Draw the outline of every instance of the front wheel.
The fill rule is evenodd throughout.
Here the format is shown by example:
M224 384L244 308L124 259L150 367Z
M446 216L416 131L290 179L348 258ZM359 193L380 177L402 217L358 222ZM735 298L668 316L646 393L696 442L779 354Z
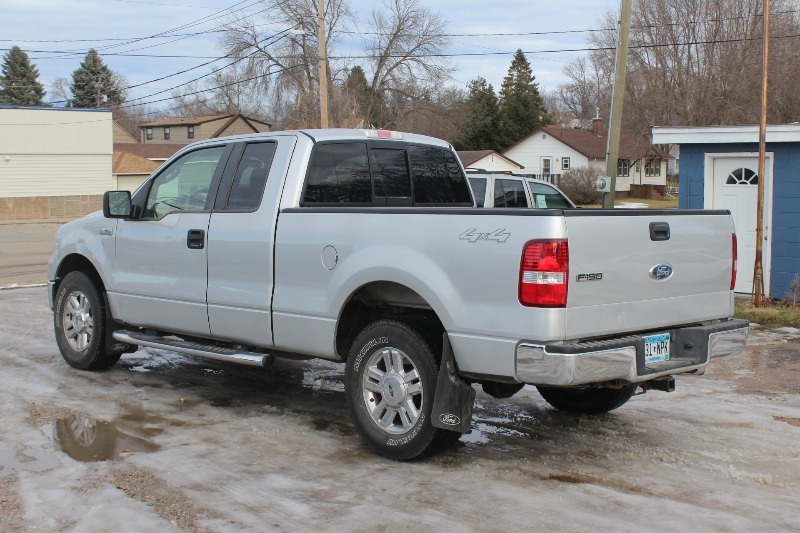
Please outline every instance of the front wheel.
M105 347L105 313L101 293L92 280L83 272L75 271L68 274L59 285L54 312L54 327L56 340L64 360L72 367L83 370L100 370L108 368L115 364L121 357L121 352L106 352Z
M430 344L418 333L402 322L390 320L381 320L371 324L361 332L355 341L347 362L346 373L346 395L351 418L356 428L370 449L383 456L398 460L412 460L430 456L445 450L458 440L460 433L432 427L430 416L438 377L439 363L431 351Z
M631 384L618 388L594 388L590 387L570 388L565 388L538 386L537 389L546 402L556 409L568 412L591 415L605 413L622 406L632 397L636 389L636 385Z

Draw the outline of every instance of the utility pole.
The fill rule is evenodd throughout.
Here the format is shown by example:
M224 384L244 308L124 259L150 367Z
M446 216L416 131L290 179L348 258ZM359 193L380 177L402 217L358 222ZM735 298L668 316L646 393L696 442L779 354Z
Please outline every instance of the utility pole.
M606 175L610 177L610 192L603 193L603 208L614 208L619 148L619 143L625 86L632 5L632 0L621 0L621 13L618 25L618 40L615 59L615 71L612 95L612 104L609 122L606 157Z
M764 283L763 276L763 262L762 258L764 235L763 217L764 213L764 188L766 179L765 172L766 140L768 66L769 31L770 1L764 0L763 9L762 71L761 98L761 110L759 134L758 179L757 194L756 243L753 283L753 306L759 308L763 306Z
M320 101L320 111L321 115L320 128L328 128L328 113L327 52L325 32L324 0L317 0L318 18L317 24L318 28L319 54L319 79Z

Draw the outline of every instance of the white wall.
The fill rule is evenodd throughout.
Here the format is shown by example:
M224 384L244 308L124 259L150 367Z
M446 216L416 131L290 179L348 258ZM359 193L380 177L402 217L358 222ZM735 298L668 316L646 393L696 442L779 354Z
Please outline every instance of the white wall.
M504 152L503 155L524 166L526 173L541 174L541 157L549 157L553 158L551 174L560 174L565 172L562 168L562 157L570 157L570 168L585 167L589 166L588 158L554 138L549 134L541 131L537 133ZM555 158L560 159L555 162Z
M511 163L506 159L496 154L491 154L471 164L468 168L486 170L492 172L518 172L525 171L517 165Z
M111 175L113 148L113 129L112 114L110 110L92 110L24 108L0 108L0 198L22 197L98 195L111 188Z

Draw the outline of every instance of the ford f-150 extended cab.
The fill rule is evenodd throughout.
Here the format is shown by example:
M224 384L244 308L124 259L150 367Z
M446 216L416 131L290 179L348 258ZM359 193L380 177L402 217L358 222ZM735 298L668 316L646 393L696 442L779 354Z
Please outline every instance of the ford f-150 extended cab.
M66 363L83 370L110 368L122 355L143 346L263 367L277 357L314 357L346 362L345 393L353 423L371 450L400 461L427 456L447 448L469 429L476 384L497 398L510 397L525 384L536 385L546 401L559 410L600 414L622 405L637 391L674 389L674 374L703 373L711 357L736 352L745 344L748 323L732 319L737 243L728 211L541 209L477 209L458 157L447 142L423 136L371 130L309 130L266 133L201 141L183 148L134 192L110 191L104 195L104 210L61 227L49 267L49 292L57 343Z

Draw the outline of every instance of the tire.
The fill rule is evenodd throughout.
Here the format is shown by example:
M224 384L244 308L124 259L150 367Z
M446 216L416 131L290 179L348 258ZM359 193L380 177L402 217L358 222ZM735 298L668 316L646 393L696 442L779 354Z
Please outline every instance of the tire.
M112 366L121 358L121 352L106 352L105 347L105 315L104 302L100 290L84 272L75 271L68 274L59 285L54 312L54 327L56 340L63 358L70 366L82 370L103 370Z
M406 324L392 320L379 320L366 327L357 337L348 358L346 369L345 386L348 408L353 424L371 450L388 458L404 461L426 458L446 450L460 438L461 434L432 426L430 416L438 377L439 363L431 351L431 343Z
M593 415L609 412L622 406L632 397L636 389L636 385L630 384L619 389L609 388L563 388L540 386L536 388L548 404L559 410L573 413Z

